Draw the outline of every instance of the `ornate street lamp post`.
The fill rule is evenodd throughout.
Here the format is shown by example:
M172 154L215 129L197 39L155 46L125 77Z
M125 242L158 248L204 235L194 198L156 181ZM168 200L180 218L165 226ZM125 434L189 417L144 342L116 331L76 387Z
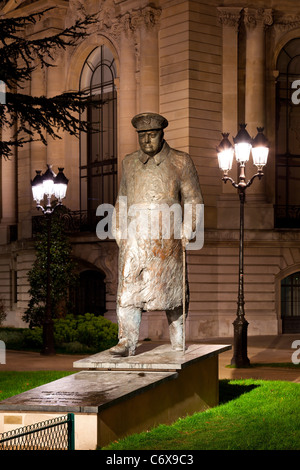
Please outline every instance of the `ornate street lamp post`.
M223 138L217 149L219 166L224 175L222 179L225 184L228 180L237 189L240 202L240 222L239 245L239 267L238 290L237 312L235 321L233 322L234 328L234 352L231 364L237 367L243 367L248 366L250 362L247 356L247 333L248 323L245 317L244 302L244 207L246 190L253 182L257 176L260 180L263 175L263 167L266 165L269 151L269 146L266 138L263 133L264 128L257 128L258 132L257 136L252 140L246 129L246 124L241 124L237 136L233 139L234 143L234 148L228 139L229 133L222 133ZM253 164L257 167L257 173L252 176L250 180L246 183L245 169L245 165L249 158L252 149ZM232 163L234 154L239 165L239 179L236 183L228 174L232 167Z
M51 216L55 209L62 204L62 199L65 198L67 189L68 181L63 172L63 168L59 168L59 172L56 176L52 170L52 166L47 164L48 168L47 170L42 176L40 171L36 171L36 176L31 182L33 198L37 205L36 206L38 210L41 209L46 218L47 224L47 276L46 291L45 314L43 325L43 348L40 354L49 355L55 355L54 340L54 334L53 321L51 309L51 273L50 269L51 263ZM56 200L54 205L50 202L53 195ZM46 198L46 204L44 207L41 202Z

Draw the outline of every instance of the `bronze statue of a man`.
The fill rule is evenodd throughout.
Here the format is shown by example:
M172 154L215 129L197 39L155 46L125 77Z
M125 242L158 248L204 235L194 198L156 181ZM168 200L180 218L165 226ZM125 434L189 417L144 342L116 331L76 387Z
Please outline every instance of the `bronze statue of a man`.
M172 229L169 237L162 236L161 230L157 237L142 237L144 223L135 225L135 230L127 236L122 238L120 226L116 225L114 234L119 248L119 278L117 298L117 313L119 333L119 343L110 349L110 353L123 356L134 356L138 340L142 311L166 311L172 348L176 350L183 350L183 248L188 242L186 237L175 237ZM188 154L172 149L164 139L164 129L169 123L163 116L153 113L143 113L132 118L132 125L137 129L140 149L124 158L122 166L122 177L115 209L117 216L120 211L120 201L126 199L128 207L146 208L150 213L153 208L189 204L202 204L203 201L197 173L191 158ZM129 210L126 222L133 224L136 215Z

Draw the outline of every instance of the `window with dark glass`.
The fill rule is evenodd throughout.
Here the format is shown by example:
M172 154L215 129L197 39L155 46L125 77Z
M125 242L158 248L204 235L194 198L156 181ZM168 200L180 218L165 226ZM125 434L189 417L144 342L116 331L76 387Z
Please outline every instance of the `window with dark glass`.
M300 228L300 193L299 189L300 185L300 105L292 99L295 92L293 85L295 81L300 80L300 38L289 41L283 48L278 57L277 68L279 75L277 80L276 101L276 195L275 218L275 227L290 228Z
M114 58L109 48L103 45L94 50L87 59L82 70L80 85L81 90L89 95L89 105L83 118L88 120L89 126L89 132L81 134L80 153L80 194L81 212L87 215L88 226L96 226L96 210L99 205L105 203L114 204L117 190L117 98L115 84L116 70Z
M296 272L285 278L281 281L281 313L282 325L283 333L293 333L300 332L300 272Z
M105 276L102 271L90 270L86 270L80 273L78 281L75 287L70 290L69 298L73 307L73 313L77 315L83 315L87 313L92 313L95 315L103 315L106 311L106 297Z

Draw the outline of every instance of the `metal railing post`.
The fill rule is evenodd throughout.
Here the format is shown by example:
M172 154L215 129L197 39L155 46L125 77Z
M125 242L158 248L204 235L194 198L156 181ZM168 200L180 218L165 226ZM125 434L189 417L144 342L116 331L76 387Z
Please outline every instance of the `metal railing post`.
M69 413L68 416L68 450L75 450L75 426L74 415L73 413Z

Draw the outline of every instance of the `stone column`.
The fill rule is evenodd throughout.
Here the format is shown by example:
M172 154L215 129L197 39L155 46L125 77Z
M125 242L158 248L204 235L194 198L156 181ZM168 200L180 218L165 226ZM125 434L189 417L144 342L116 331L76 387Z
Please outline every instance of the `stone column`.
M16 149L12 146L12 153L9 159L2 158L1 165L1 213L0 236L0 244L5 244L9 242L9 225L14 225L17 221L17 161L16 163L17 156ZM2 128L2 141L8 141L13 140L15 131L14 127L10 128Z
M46 72L47 82L47 97L50 98L60 94L64 92L64 70L62 52L56 59L55 67L48 67ZM47 153L47 164L52 164L54 172L57 173L58 171L58 167L65 167L65 153L63 133L62 134L62 139L53 139L50 135L47 139L47 145L46 149Z
M245 87L245 122L247 125L247 129L251 137L255 137L257 133L257 127L265 127L266 121L266 76L265 41L265 28L273 23L272 9L260 9L246 8L244 12L244 19L246 31L246 54ZM268 229L273 227L273 209L272 205L266 202L265 189L267 174L261 181L257 179L248 191L246 196L248 204L245 219L246 227L257 229ZM246 168L247 179L249 179L257 172L257 168L253 164L251 156ZM269 130L265 129L266 136Z
M121 164L125 155L136 150L136 146L137 144L135 131L131 125L131 118L137 113L136 94L136 63L135 46L132 31L124 24L120 34L120 76L119 85L118 108L119 118L118 141L118 152L119 156L118 165L118 175L121 176Z
M17 157L17 192L18 198L17 202L18 206L18 239L26 239L31 237L32 233L32 202L31 180L34 175L31 174L30 149L30 144L27 144L16 149ZM27 82L24 90L21 90L21 93L30 94L30 83ZM21 136L26 138L26 134L22 132Z
M39 140L31 142L30 146L31 168L31 177L34 178L36 170L41 170L43 173L46 169L46 165L47 151L45 145ZM37 97L41 96L45 96L46 92L46 83L45 70L39 67L33 72L31 82L31 95Z
M257 132L256 128L260 126L264 127L265 123L265 27L273 22L271 9L258 9L246 8L244 18L247 33L246 44L246 82L245 111L245 120L247 124L247 129L250 135L255 136Z
M222 128L223 132L229 132L229 138L233 145L233 138L236 134L238 129L238 35L241 7L219 7L219 21L222 25L222 51L223 55L222 74ZM228 184L222 184L222 193L233 194L232 186ZM237 174L235 159L233 162L232 176ZM220 134L220 141L222 137Z
M257 127L265 127L266 102L265 57L265 30L267 26L273 24L272 9L260 9L246 8L244 14L244 19L246 30L246 69L245 77L245 122L247 125L247 129L251 137L255 137L257 133ZM254 205L264 200L265 184L265 177L263 181L255 181L247 195L248 202L253 201ZM252 159L250 158L247 168L247 177L249 178L256 172L256 168L252 164Z
M147 7L139 12L140 31L139 54L140 59L139 63L140 67L139 88L139 112L159 112L159 68L158 45L158 30L157 26L160 16L160 10L151 7Z
M219 20L222 25L223 55L222 76L223 74L223 86L222 93L223 101L222 105L223 111L223 131L235 135L237 131L238 117L238 33L241 8L239 7L219 7Z

